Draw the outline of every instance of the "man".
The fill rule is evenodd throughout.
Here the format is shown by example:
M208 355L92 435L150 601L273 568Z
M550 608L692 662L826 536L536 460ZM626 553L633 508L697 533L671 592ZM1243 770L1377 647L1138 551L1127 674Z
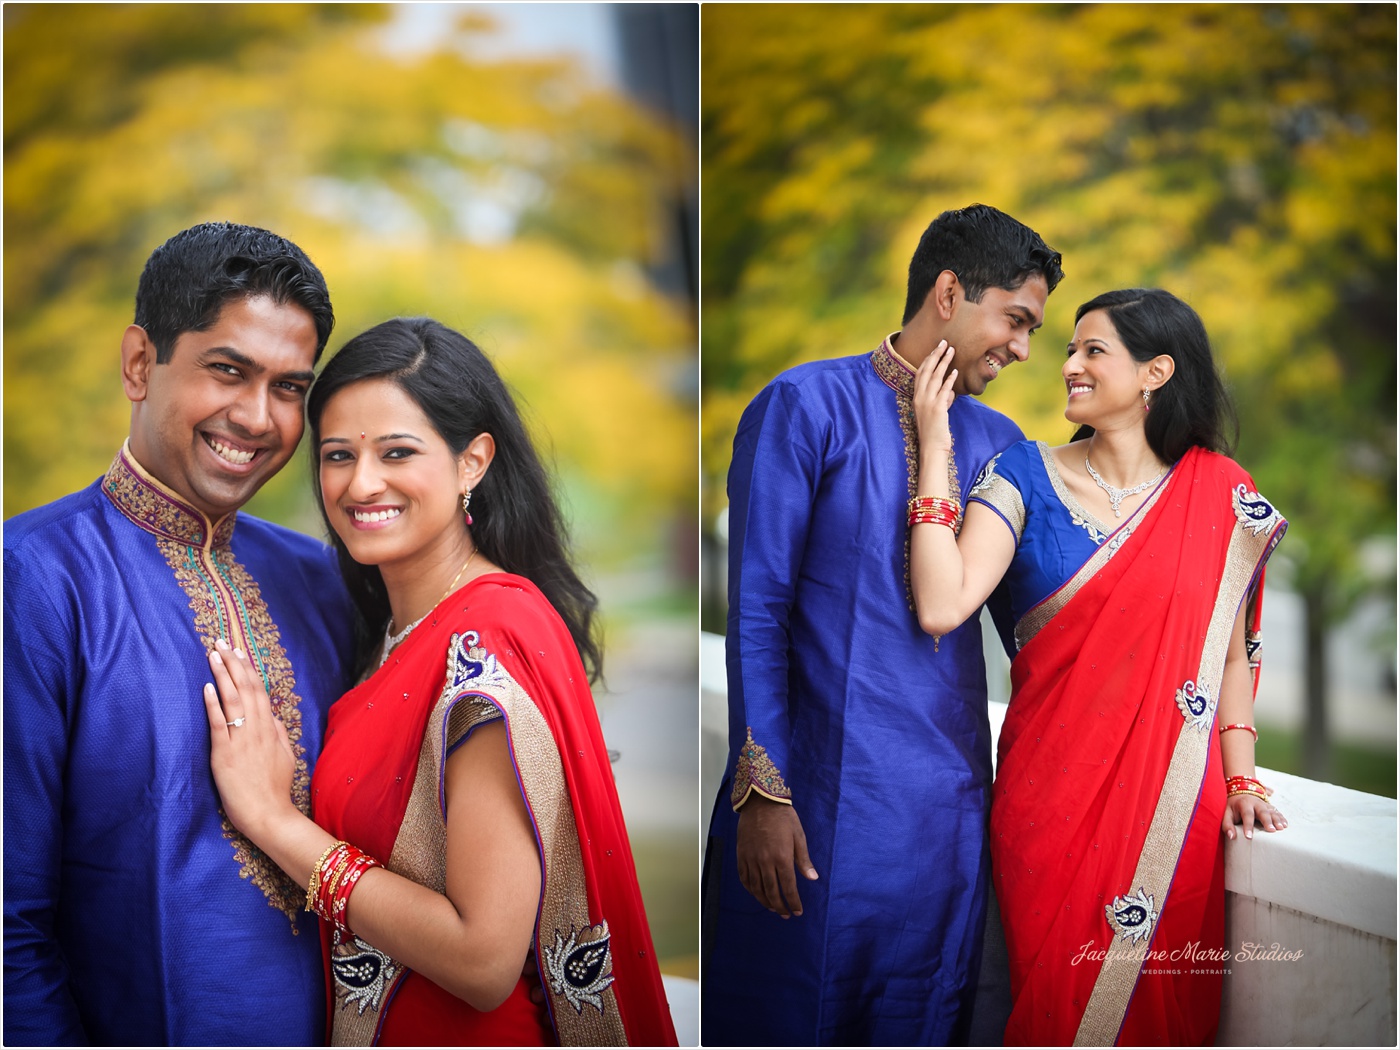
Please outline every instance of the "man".
M299 757L291 794L304 811L327 708L347 686L353 615L329 549L307 537L236 512L292 456L303 431L303 400L334 321L323 276L297 246L264 230L215 222L178 233L151 255L139 282L134 319L121 341L122 383L132 405L129 437L104 477L82 490L5 523L4 782L5 1041L10 1044L321 1044L325 1009L319 930L302 908L306 896L223 818L209 768L209 735L200 691L209 676L205 653L222 637L253 655Z
M739 422L730 474L730 589L727 642L732 770L715 807L704 873L707 947L701 1036L707 1045L944 1044L966 1040L987 899L986 821L991 775L984 664L977 620L936 641L920 630L909 593L907 502L915 493L918 453L912 402L915 369L944 339L955 348L956 394L977 395L1009 364L1026 359L1048 295L1061 278L1060 257L1034 232L997 209L978 205L942 214L926 229L910 265L904 327L870 354L800 365L779 376L754 399ZM964 497L984 462L1023 436L1013 422L968 396L957 396L949 414L955 442L951 489Z

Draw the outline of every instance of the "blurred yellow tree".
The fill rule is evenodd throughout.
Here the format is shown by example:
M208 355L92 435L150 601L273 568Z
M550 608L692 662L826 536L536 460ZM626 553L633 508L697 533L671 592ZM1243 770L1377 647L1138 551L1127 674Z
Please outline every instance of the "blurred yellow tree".
M693 146L618 94L601 88L566 60L483 61L456 44L490 38L491 23L470 15L431 54L394 54L383 45L389 9L378 5L17 5L5 7L5 516L79 488L103 471L126 431L128 410L118 383L118 347L144 258L169 235L200 220L227 219L271 228L299 243L325 272L338 313L331 347L387 316L429 314L469 334L494 359L515 390L584 523L608 514L581 538L592 554L616 558L662 543L675 514L694 510L694 408L686 379L694 361L694 322L687 305L657 293L644 274L668 233L664 195L694 168ZM319 533L302 456L251 504L256 512Z
M1163 286L1191 301L1207 323L1243 422L1238 456L1293 524L1285 549L1308 610L1308 770L1326 774L1324 630L1378 583L1359 561L1363 539L1395 533L1395 403L1396 9L1390 5L772 5L706 6L702 22L703 460L706 520L721 506L730 443L742 406L778 371L801 360L867 351L899 323L906 265L923 227L942 210L982 200L1018 216L1064 253L1067 277L1049 303L1046 326L1030 362L994 383L986 399L1021 422L1028 435L1058 443L1069 438L1058 371L1076 305L1111 287Z

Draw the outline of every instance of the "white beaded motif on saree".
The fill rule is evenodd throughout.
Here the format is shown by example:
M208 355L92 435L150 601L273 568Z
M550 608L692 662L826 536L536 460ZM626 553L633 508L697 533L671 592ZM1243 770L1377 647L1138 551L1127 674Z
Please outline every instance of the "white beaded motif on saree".
M1109 923L1122 938L1135 943L1149 935L1157 919L1153 895L1147 894L1144 887L1140 887L1138 893L1128 896L1116 896L1111 904L1105 905L1106 918Z
M385 990L393 981L398 971L398 963L355 935L350 942L357 951L353 954L332 954L331 966L337 998L342 1000L342 1008L357 1004L359 1013L363 1014L366 1009L378 1010ZM334 934L333 952L346 946L338 929Z
M1175 697L1177 706L1186 722L1187 727L1198 730L1208 729L1214 720L1215 702L1205 689L1188 680L1176 693Z
M604 1009L601 993L614 982L608 924L604 922L581 929L571 928L567 940L556 928L554 946L544 948L545 968L551 990L557 995L562 995L580 1015L586 1002L601 1013Z
M1258 492L1249 492L1244 484L1239 484L1233 492L1233 501L1236 514L1241 526L1257 536L1272 530L1282 518L1279 512L1265 499Z

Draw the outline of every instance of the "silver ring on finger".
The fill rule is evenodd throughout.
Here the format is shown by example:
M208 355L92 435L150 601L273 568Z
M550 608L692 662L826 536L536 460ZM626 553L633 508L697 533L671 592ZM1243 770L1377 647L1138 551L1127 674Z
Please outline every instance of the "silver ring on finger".
M233 727L240 727L246 722L246 716L230 721L226 722L226 726Z

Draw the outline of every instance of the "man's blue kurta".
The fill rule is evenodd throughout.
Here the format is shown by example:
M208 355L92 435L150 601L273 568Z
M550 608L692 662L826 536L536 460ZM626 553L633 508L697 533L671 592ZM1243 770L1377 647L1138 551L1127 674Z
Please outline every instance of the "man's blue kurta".
M730 562L727 649L731 769L712 816L704 886L706 925L702 1039L707 1045L946 1044L964 1035L976 982L987 893L985 829L992 765L982 642L977 618L937 641L920 630L908 587L907 504L918 476L917 433L912 414L913 372L886 342L872 354L802 365L779 376L756 397L740 420L729 477ZM735 859L736 804L750 791L793 801L820 881L798 880L804 915L785 920L766 911L740 884ZM964 395L950 409L956 484L964 499L983 463L1022 434L1008 418Z
M321 1044L326 1013L317 920L300 910L305 894L225 821L209 767L209 729L200 690L211 679L205 654L218 636L252 652L299 753L292 794L305 807L311 762L319 751L326 710L347 685L352 635L351 608L329 549L312 539L244 515L230 515L216 526L141 471L124 449L106 476L88 488L6 522L4 542L4 1036L7 1044Z

